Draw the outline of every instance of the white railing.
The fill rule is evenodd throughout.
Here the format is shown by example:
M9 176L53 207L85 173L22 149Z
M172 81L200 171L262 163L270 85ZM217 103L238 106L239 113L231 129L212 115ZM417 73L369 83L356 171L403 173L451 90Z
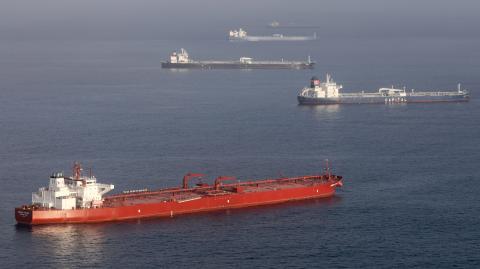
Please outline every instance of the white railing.
M464 92L414 92L410 93L407 93L408 96L453 96L465 94Z
M360 92L362 93L343 93L339 94L339 97L387 97L377 93L364 93Z

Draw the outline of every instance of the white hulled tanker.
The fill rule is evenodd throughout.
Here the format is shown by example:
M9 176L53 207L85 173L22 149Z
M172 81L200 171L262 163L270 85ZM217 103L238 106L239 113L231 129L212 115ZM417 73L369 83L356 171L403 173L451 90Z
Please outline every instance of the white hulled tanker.
M297 97L299 104L304 105L317 105L340 104L380 104L403 103L418 103L441 102L464 102L469 101L469 94L467 90L461 88L459 83L457 91L425 91L421 92L413 90L407 91L405 89L385 88L381 88L376 92L341 93L342 86L333 81L328 73L325 82L321 82L317 77L312 77L310 87L306 87L301 90Z
M239 30L230 30L228 39L231 41L250 41L254 42L265 41L307 41L316 40L317 38L316 33L315 33L311 36L286 36L282 34L274 34L270 36L251 36L247 35L247 32L241 28L237 29Z

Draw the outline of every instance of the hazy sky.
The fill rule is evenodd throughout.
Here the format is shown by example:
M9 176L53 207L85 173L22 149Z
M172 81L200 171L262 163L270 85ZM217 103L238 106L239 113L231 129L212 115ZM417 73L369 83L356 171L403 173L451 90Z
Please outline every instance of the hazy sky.
M443 0L409 0L395 1L383 0L273 1L246 0L240 1L210 0L204 1L189 0L171 1L149 0L0 0L0 38L4 40L17 39L25 40L36 39L169 39L198 38L223 38L227 29L243 26L248 29L263 27L274 19L284 24L291 23L318 26L319 35L345 37L416 37L423 36L475 38L480 37L480 1L468 0L449 1Z

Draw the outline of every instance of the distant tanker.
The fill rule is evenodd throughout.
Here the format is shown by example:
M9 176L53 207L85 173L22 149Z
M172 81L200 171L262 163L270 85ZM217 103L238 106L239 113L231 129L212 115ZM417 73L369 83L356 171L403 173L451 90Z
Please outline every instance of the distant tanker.
M197 61L189 59L187 51L182 48L179 52L174 52L170 55L170 59L166 62L162 62L162 68L179 69L255 69L313 69L315 63L311 61L309 56L307 61L284 61L283 59L280 61L256 61L249 57L242 57L237 61Z
M250 36L246 34L248 33L241 28L237 30L231 30L229 33L229 40L232 41L251 41L255 42L262 41L307 41L316 40L317 38L316 33L315 33L311 36L287 36L280 34L274 34L271 36Z

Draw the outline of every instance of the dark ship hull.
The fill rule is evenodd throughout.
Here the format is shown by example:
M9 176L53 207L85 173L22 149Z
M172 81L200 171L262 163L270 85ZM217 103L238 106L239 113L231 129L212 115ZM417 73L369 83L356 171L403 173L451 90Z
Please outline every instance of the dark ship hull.
M229 62L202 62L182 63L178 63L162 62L161 64L162 68L173 69L314 69L314 63L302 62L282 62L274 63L276 62L268 63L251 63Z

